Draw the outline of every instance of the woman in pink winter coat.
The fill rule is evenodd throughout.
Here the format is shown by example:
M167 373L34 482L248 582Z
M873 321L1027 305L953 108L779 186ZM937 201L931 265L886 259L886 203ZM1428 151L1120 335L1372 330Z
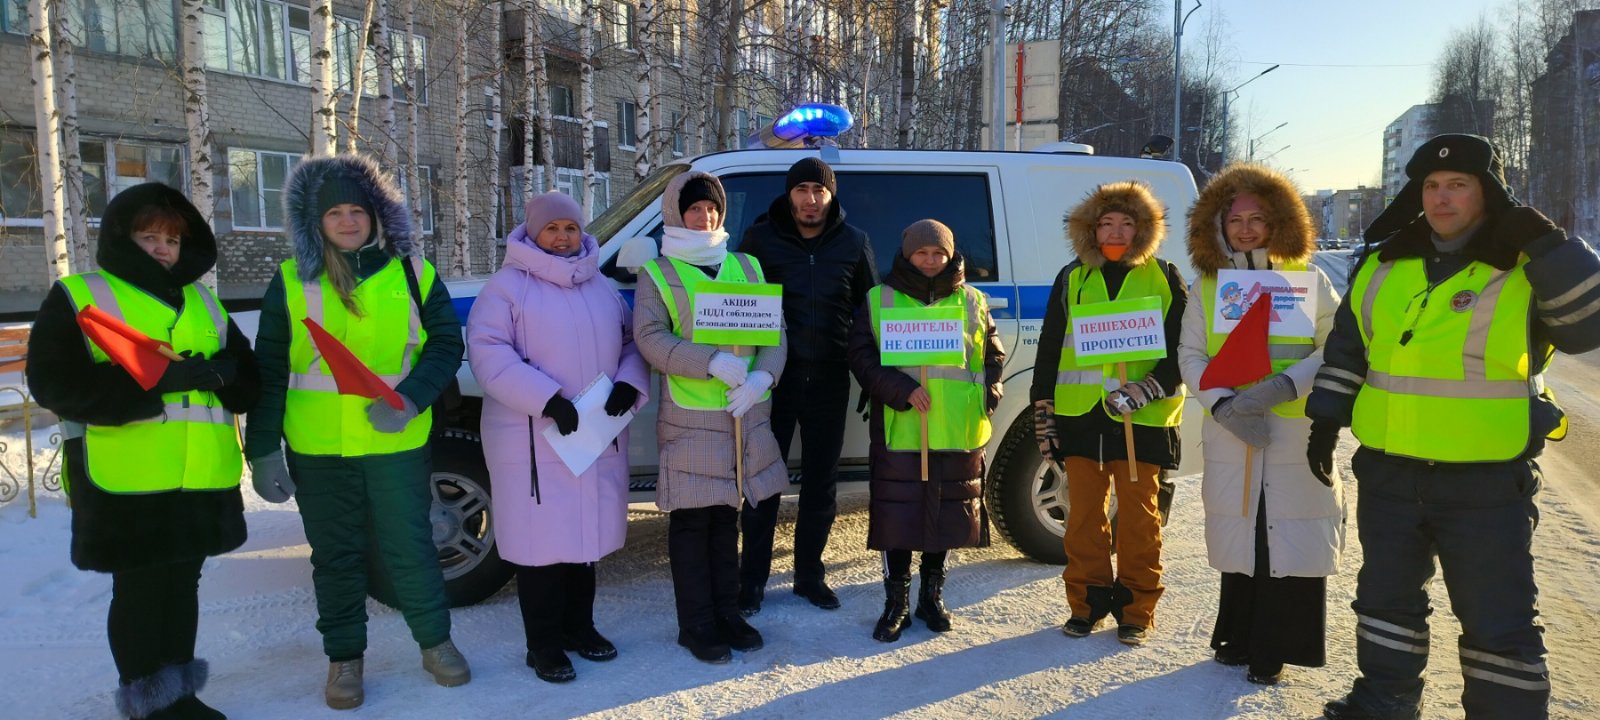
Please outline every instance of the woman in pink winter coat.
M499 555L519 567L516 577L527 642L527 663L546 682L567 682L576 677L564 649L596 662L616 658L616 648L594 628L595 562L624 545L629 472L626 431L585 471L575 476L550 447L544 433L552 424L562 435L576 431L580 418L571 400L602 374L614 382L604 410L615 417L644 405L648 370L633 342L631 311L617 292L597 271L597 241L582 230L582 210L568 195L552 192L529 200L524 223L509 235L503 265L478 295L467 322L468 357L474 375L484 389L481 434L493 490L493 511Z

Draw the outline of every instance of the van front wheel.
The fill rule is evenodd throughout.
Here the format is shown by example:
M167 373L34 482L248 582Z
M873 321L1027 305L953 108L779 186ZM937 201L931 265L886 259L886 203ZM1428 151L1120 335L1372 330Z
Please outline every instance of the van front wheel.
M1069 505L1066 476L1043 458L1035 441L1033 427L1033 416L1031 408L1015 420L1002 440L988 478L985 498L991 517L1001 534L1022 553L1040 562L1063 565L1067 562L1063 541Z

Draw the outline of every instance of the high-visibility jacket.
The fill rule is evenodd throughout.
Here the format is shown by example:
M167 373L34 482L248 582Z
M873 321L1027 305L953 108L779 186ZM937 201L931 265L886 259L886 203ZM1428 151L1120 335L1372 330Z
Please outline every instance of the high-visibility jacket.
M294 258L281 264L290 329L289 374L284 413L284 436L291 451L306 455L354 457L397 453L418 448L427 442L431 427L431 409L424 409L398 433L381 433L373 427L366 412L373 399L339 394L334 378L311 339L303 320L308 318L318 323L392 389L404 380L420 357L427 335L401 263L411 262L420 288L432 288L436 270L424 260L414 257L393 261L357 284L351 294L360 315L349 312L325 273L310 283L300 280Z
M708 281L763 283L764 275L755 257L729 251L715 278L709 278L695 266L674 258L660 257L643 266L664 299L675 336L694 343L694 322L685 322L693 317L694 298L701 284ZM726 394L730 387L717 378L691 378L666 374L669 399L680 407L697 410L722 410L728 406ZM748 368L754 368L755 348L742 346L734 349L745 361ZM770 390L762 395L761 402L770 398Z
M213 392L193 390L162 394L163 415L121 425L65 424L66 437L84 437L87 477L107 493L137 494L185 490L223 490L238 486L244 464L233 414L226 410ZM210 357L226 345L228 316L210 290L197 282L184 287L181 311L110 273L99 271L70 276L60 281L78 312L91 304L154 339L171 344L172 350ZM102 348L85 337L95 363L110 363L110 358Z
M969 450L985 447L992 433L986 406L984 366L984 337L988 310L982 292L963 284L960 290L928 306L886 285L880 285L869 295L872 326L875 339L879 337L881 310L885 308L916 307L961 308L963 318L964 366L927 366L928 381L925 388L931 399L928 450ZM916 410L901 411L886 407L883 419L886 445L889 450L918 452L921 447L921 413ZM911 366L899 368L911 377L920 379L922 367Z
M1071 321L1074 308L1080 305L1111 301L1103 272L1079 263L1070 274L1064 299L1068 325L1064 332L1054 391L1055 413L1064 416L1082 415L1100 406L1109 392L1122 386L1114 364L1079 364L1076 358ZM1130 269L1120 288L1116 299L1155 297L1160 298L1163 317L1171 310L1172 292L1160 262L1153 259ZM1181 424L1185 388L1181 386L1169 390L1169 397L1152 402L1132 414L1134 424L1157 427L1175 427ZM1126 362L1128 382L1134 382L1144 378L1155 368L1157 360ZM1122 417L1103 409L1113 420Z
M1352 430L1363 445L1396 456L1447 462L1489 462L1518 458L1529 445L1531 398L1544 392L1541 373L1550 357L1531 358L1530 332L1532 289L1524 270L1527 258L1521 255L1514 269L1503 271L1476 260L1438 284L1428 282L1424 258L1404 258L1386 263L1375 259L1363 265L1352 284L1350 301L1367 354L1368 370L1354 404Z
M1312 354L1315 349L1315 339L1311 337L1291 337L1268 335L1268 349L1273 373L1280 373ZM1216 314L1207 307L1207 350L1210 357L1215 358L1230 333L1219 333L1211 326ZM1302 395L1293 400L1274 406L1272 412L1286 418L1304 418L1306 397ZM1216 297L1217 274L1207 274L1202 279L1202 302L1213 302ZM1276 269L1288 272L1306 271L1308 264L1303 261L1289 261ZM1209 416L1210 408L1203 408L1204 412ZM1248 387L1252 384L1239 387Z

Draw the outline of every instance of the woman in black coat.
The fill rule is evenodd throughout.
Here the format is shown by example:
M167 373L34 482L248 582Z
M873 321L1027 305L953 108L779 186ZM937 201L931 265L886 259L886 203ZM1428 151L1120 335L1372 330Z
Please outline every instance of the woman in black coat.
M65 483L72 507L71 561L80 569L112 573L113 589L108 621L109 643L121 678L115 705L128 718L223 718L195 697L205 684L209 666L194 655L198 618L197 584L204 559L239 547L247 537L238 482L243 462L235 430L214 427L253 407L259 395L259 377L249 341L228 318L211 291L196 282L216 264L216 243L209 225L181 192L156 182L133 187L112 198L101 219L96 271L65 278L52 287L36 317L28 346L27 383L36 402L62 419ZM189 356L171 364L153 388L145 390L127 370L110 362L76 324L76 313L92 304ZM166 441L160 450L129 445L128 457L105 457L106 450L127 439L134 423ZM193 467L194 458L211 458L212 466Z
M1002 391L1000 378L1005 355L981 292L964 284L964 259L955 252L953 233L940 222L924 219L908 227L885 283L873 289L856 313L848 344L849 367L871 400L869 548L884 552L886 605L873 633L876 640L894 642L908 624L911 553L921 551L921 582L915 615L937 633L950 630L950 616L941 599L948 550L989 545L988 517L983 505L984 445L991 433L987 420L997 407ZM941 406L919 382L917 369L883 366L874 320L873 306L883 307L886 294L894 296L897 306L932 305L961 294L968 318L963 334L982 338L969 349L983 354L981 358L966 356L973 370L981 360L982 395L967 395L965 406ZM932 428L944 422L969 422L973 416L982 418L981 429L973 428L966 439L977 446L968 450L929 450L927 482L923 482L919 451L890 450L885 434L885 412L909 413L913 409L927 412Z

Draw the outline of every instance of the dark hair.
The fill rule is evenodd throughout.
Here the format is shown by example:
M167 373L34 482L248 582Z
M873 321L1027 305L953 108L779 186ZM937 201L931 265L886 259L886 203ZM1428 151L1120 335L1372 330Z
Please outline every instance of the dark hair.
M180 211L165 203L154 203L141 206L134 215L130 224L130 235L142 232L161 232L181 239L187 236L189 229L187 220Z

